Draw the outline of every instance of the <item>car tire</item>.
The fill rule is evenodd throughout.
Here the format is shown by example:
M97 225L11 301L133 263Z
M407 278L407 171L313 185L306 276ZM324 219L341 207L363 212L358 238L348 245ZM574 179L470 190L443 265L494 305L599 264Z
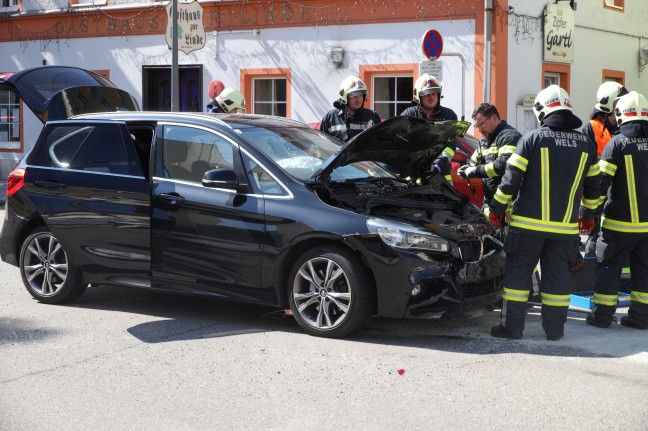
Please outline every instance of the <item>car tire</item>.
M87 285L82 282L82 274L68 258L57 238L47 228L37 228L25 240L21 248L19 266L22 279L25 286L31 295L41 302L49 304L60 304L73 301L85 292Z
M375 301L370 279L367 275L367 271L361 260L352 251L339 247L323 246L309 250L298 258L289 274L288 285L288 297L292 313L300 326L309 334L322 337L337 338L348 335L361 329L372 315Z

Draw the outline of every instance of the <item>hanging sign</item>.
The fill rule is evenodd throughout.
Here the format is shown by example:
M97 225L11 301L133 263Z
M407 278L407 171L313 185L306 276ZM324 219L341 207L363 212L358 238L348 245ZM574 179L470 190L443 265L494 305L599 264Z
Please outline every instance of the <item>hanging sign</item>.
M575 23L573 10L569 6L565 6L557 4L548 4L546 7L546 13L544 25L544 61L567 63L573 62L574 50L574 33Z
M186 54L204 47L206 43L206 36L203 21L204 12L203 7L198 1L193 1L189 3L177 2L177 12L176 16L177 22L177 27L178 49ZM173 29L172 6L172 1L170 1L166 8L167 12L167 21L166 42L170 49L172 46L172 33Z

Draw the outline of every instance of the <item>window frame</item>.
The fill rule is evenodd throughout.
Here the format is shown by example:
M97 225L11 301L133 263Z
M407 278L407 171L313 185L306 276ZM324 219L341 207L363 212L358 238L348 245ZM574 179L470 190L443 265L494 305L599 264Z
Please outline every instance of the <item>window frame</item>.
M23 141L23 132L24 134L23 126L24 122L23 109L23 103L19 96L17 105L12 103L8 103L7 106L13 110L14 105L18 107L18 114L19 118L17 122L9 121L10 126L18 124L18 129L19 137L18 141L0 141L4 145L0 148L0 152L5 153L15 153L20 152L21 154L24 150ZM16 148L8 148L7 146L11 144L12 142L16 142L18 144ZM10 97L18 97L12 90L2 90L11 93ZM11 116L13 119L13 112Z
M411 106L411 102L414 98L410 96L409 100L400 100L381 101L377 102L375 96L376 92L374 90L373 95L373 110L378 111L376 104L378 103L388 105L395 106L395 115L393 116L398 116L402 112L397 109L398 104L408 104L408 107ZM372 84L372 88L375 87L375 80L378 78L393 78L396 80L399 78L408 78L412 80L412 84L411 88L413 89L415 79L408 74L399 74L395 75L389 74L371 74ZM413 94L412 90L409 90L409 95L412 96ZM397 81L395 81L396 89L394 90L398 90ZM381 117L382 119L386 119L391 117Z
M602 69L602 82L609 81L615 81L625 86L625 71L606 69Z
M362 79L367 87L368 92L366 102L366 106L373 110L374 109L373 92L373 76L394 76L398 75L405 76L411 76L414 83L419 75L419 63L405 63L403 64L361 64L359 67L359 78Z
M252 79L252 92L251 103L249 104L246 103L246 111L250 108L256 114L254 107L258 104L265 105L270 105L272 113L267 115L282 116L274 111L275 106L284 105L286 104L286 102L278 99L276 96L277 83L281 81L287 86L285 79L276 77L256 77ZM256 99L256 83L262 81L266 81L270 82L271 97L270 100L265 100L261 101Z
M240 90L244 95L246 102L246 112L254 114L254 101L253 96L254 88L254 79L258 78L265 79L286 79L286 118L291 118L292 116L291 91L292 93L291 68L260 68L258 69L240 69Z
M614 11L623 13L624 11L624 0L603 0L603 5L604 9L612 10Z
M571 66L567 64L547 63L543 61L542 68L540 88L545 88L544 82L546 74L554 74L559 75L560 83L560 87L567 91L568 95L570 92L570 86Z

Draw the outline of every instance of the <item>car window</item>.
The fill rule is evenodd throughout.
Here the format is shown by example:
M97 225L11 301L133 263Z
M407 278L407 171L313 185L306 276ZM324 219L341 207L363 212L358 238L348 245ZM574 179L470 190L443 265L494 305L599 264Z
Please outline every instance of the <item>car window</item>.
M142 176L143 174L140 162L135 152L133 143L124 139L125 135L118 126L105 124L77 124L71 125L67 123L48 127L44 136L45 143L34 152L30 161L32 165L117 174Z
M163 162L165 177L172 179L201 183L205 171L221 168L233 169L233 152L234 148L231 143L222 137L210 131L188 126L166 125L163 129L162 143L163 153Z
M248 156L245 153L243 157L247 173L254 189L255 193L270 195L286 195L286 191L281 186L268 172Z
M289 174L301 180L309 179L313 173L319 169L323 162L340 149L340 143L327 135L323 133L310 128L294 127L277 127L267 128L257 127L239 129L245 139L261 151ZM354 178L379 177L388 177L393 175L372 161L371 162L354 163L335 169L331 174L332 180L341 180Z

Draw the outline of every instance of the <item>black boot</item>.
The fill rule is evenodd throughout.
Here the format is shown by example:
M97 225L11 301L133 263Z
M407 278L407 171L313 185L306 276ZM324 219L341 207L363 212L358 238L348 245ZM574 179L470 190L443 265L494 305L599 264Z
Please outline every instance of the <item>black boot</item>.
M503 338L513 340L517 340L522 338L522 331L516 331L510 330L503 326L499 325L491 328L490 334L494 337L499 338Z
M620 321L620 324L624 326L631 327L637 329L645 330L648 329L648 325L639 323L635 321L634 321L628 316L623 316Z
M586 318L586 323L592 326L598 327L601 328L607 328L611 327L612 319L606 320L604 321L596 316L594 313L589 313Z

